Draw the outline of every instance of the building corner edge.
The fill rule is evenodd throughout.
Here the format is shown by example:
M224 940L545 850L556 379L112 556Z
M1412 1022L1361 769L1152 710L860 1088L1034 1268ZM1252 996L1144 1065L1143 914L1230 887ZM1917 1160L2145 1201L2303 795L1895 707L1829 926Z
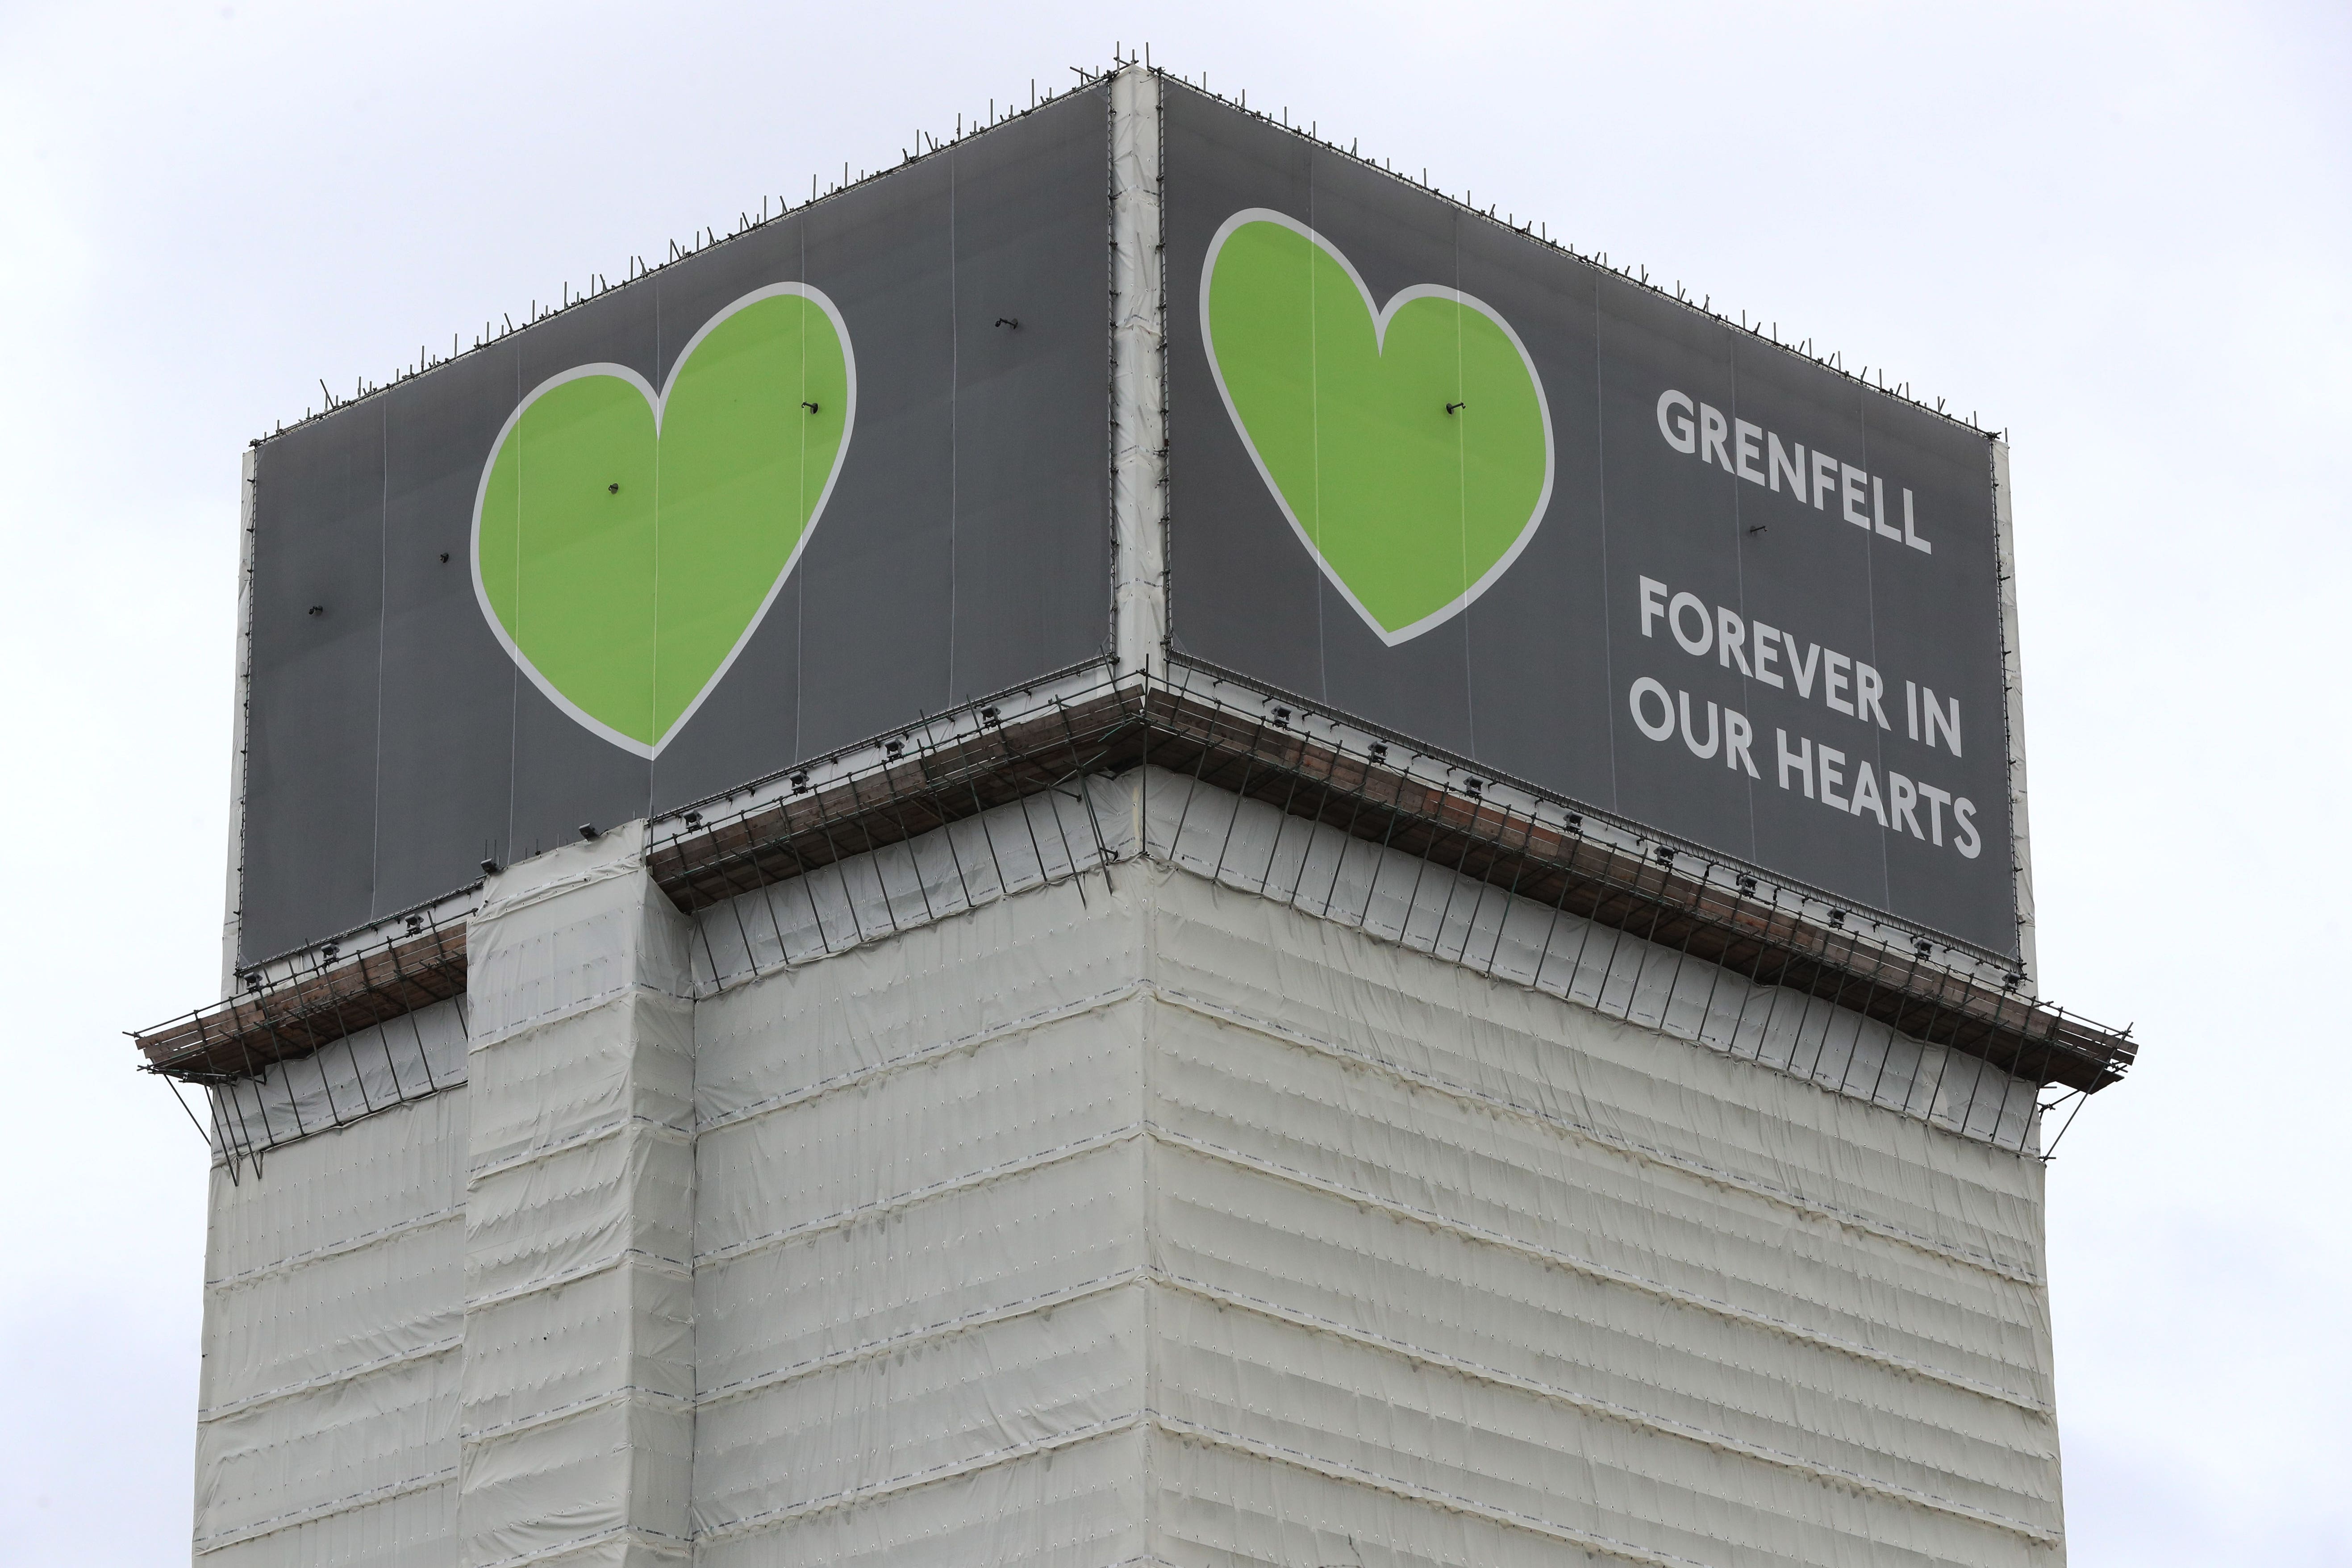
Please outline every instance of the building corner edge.
M2003 677L2013 893L2018 935L2018 958L2028 996L2041 994L2028 802L2028 777L2012 491L2008 442L1995 436L1990 442L1993 479Z
M1161 93L1159 74L1150 68L1130 65L1114 73L1110 82L1111 406L1114 657L1119 674L1165 678L1168 622L1166 582L1167 441L1164 365L1166 310L1163 266Z
M240 464L239 536L236 621L228 827L222 929L221 995L235 995L242 938L242 887L245 844L245 804L252 656L253 594L258 447L247 446Z

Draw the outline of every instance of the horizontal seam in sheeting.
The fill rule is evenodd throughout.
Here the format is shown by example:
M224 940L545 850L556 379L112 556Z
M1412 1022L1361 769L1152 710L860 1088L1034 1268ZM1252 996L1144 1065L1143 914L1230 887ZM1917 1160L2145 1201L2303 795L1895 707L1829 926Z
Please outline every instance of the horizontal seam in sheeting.
M380 1099L342 1119L308 1127L299 1124L291 1131L269 1126L275 1107L257 1102L256 1117L261 1127L259 1138L237 1147L236 1163L250 1158L257 1180L267 1156L324 1134L347 1130L429 1101L468 1084L467 1076L461 1071L446 1075L418 1092ZM211 1169L225 1173L233 1161L221 1152L215 1138ZM217 1110L223 1095L235 1095L235 1087L215 1086L213 1103Z
M816 1373L903 1350L910 1346L1069 1304L1152 1278L1159 1271L1139 1265L1061 1289L921 1326L751 1376L698 1394L694 1402L698 1409L749 1396Z
M468 1296L463 1302L463 1310L469 1314L499 1306L539 1293L573 1284L621 1267L633 1260L645 1263L682 1281L690 1280L692 1268L687 1264L640 1248L629 1247L604 1258L598 1259L564 1273L483 1296Z
M641 1398L680 1413L690 1412L693 1403L691 1398L638 1385L629 1384L491 1426L458 1432L460 1446L479 1446L548 1426L617 1403Z
M1675 1152L1608 1133L1591 1126L1415 1069L1166 986L1154 986L1158 998L1168 1004L1384 1072L1401 1080L1477 1105L1500 1110L1588 1141L1593 1144L1906 1246L1949 1262L1957 1262L2037 1289L2045 1283L2039 1276L1988 1257L1963 1250L1895 1226L1797 1194Z
M1155 1141L1450 1233L1512 1251L1606 1282L1624 1286L1685 1306L1871 1362L2047 1416L2049 1410L2032 1397L1730 1303L1689 1291L1619 1268L1394 1201L1149 1123L1148 1132Z
M750 1254L783 1245L805 1237L845 1228L866 1218L1041 1169L1144 1136L1148 1129L1141 1122L1130 1124L1013 1161L988 1167L856 1206L696 1256L693 1264L697 1268L732 1262Z
M469 1564L469 1568L522 1568L526 1565L551 1562L615 1541L621 1541L673 1557L690 1557L691 1541L636 1525L625 1525L604 1530L555 1545L512 1556Z
M1714 1448L2000 1529L2047 1544L2059 1537L2045 1528L2002 1514L1666 1417L1361 1330L1164 1271L1159 1275L1170 1288L1431 1366L1434 1366Z
M522 1153L467 1169L467 1181L468 1189L491 1177L605 1140L634 1127L642 1127L664 1142L690 1145L694 1138L693 1131L653 1117L631 1113Z
M556 1562L563 1557L618 1540L670 1556L690 1557L692 1544L689 1539L674 1536L636 1524L614 1527L530 1552L469 1564L469 1568L524 1568L530 1564Z
M239 1273L205 1281L206 1290L234 1288L273 1274L289 1271L314 1262L362 1250L426 1226L464 1217L464 1205L453 1205L406 1219L386 1226L261 1265Z
M570 1020L641 993L676 1002L689 1007L695 1005L695 997L678 995L642 981L628 981L586 998L509 1023L495 1032L468 1036L467 1058L513 1040L524 1035Z
M1083 848L1077 852L1084 861L1059 874L1039 873L1039 880L1000 886L977 896L964 895L950 907L928 909L923 915L900 921L884 911L888 929L866 930L851 912L854 932L838 946L829 946L796 958L780 954L770 968L759 968L745 940L744 961L750 967L719 974L709 931L710 917L719 909L738 909L748 892L708 907L694 921L702 935L711 973L706 981L698 971L694 983L697 1001L709 1001L761 981L839 958L851 952L950 921L986 910L1017 898L1062 886L1120 862L1116 852L1108 858ZM880 846L876 853L905 847L906 840ZM771 896L780 883L751 890ZM882 889L885 903L903 897ZM785 880L804 880L808 872ZM779 926L771 909L772 928Z
M192 1549L199 1554L220 1550L362 1508L457 1481L458 1467L452 1467L281 1514L233 1530L194 1539Z
M1603 963L1601 984L1591 1000L1575 994L1573 981L1566 991L1554 991L1537 984L1535 978L1503 974L1461 956L1446 957L1438 942L1438 933L1432 933L1429 947L1407 940L1404 928L1393 932L1307 910L1288 898L1270 892L1262 882L1254 887L1236 872L1212 872L1202 868L1201 862L1177 859L1168 863L1223 889L1258 897L1306 918L1359 933L1372 942L1476 975L1494 983L1537 994L1594 1014L1609 1021L1663 1035L1731 1060L1756 1066L1844 1100L1895 1112L1930 1129L1983 1147L2001 1148L1990 1135L1969 1132L1965 1122L1938 1119L1931 1108L1925 1113L1907 1110L1908 1099L1892 1105L1873 1096L1859 1096L1813 1075L1820 1066L1821 1048L1817 1047L1812 1068L1800 1073L1792 1064L1774 1065L1757 1056L1740 1058L1732 1051L1738 1037L1738 1019L1732 1040L1720 1045L1706 1040L1704 1020L1686 1034L1670 1022L1675 1002L1673 982L1655 1014L1631 1012L1654 955L1672 955L1675 950L1657 948L1647 940L1622 930L1613 931L1611 955ZM1648 952L1637 952L1626 1012L1612 1012L1601 1005L1616 978L1616 957L1628 938ZM1724 972L1753 992L1776 989L1727 971ZM1968 1055L1916 1039L1924 1051L1931 1049L1949 1055ZM2002 1150L2023 1158L2021 1152Z
M1294 1467L1328 1479L1388 1493L1558 1540L1582 1549L1658 1568L1712 1568L1697 1560L1664 1552L1360 1468L1323 1459L1295 1450L1154 1412L1150 1415L1150 1425L1174 1437L1191 1439Z
M243 1413L269 1403L324 1390L412 1362L424 1360L463 1348L462 1333L295 1383L279 1386L212 1407L200 1407L197 1415L199 1426Z
M1149 987L1133 981L1122 986L902 1055L861 1067L698 1123L697 1135L729 1128L965 1050L1105 1008L1142 994Z
M1136 1413L982 1453L880 1481L733 1520L695 1532L697 1545L769 1529L805 1518L956 1479L1044 1453L1048 1453L1133 1429L1144 1423L1144 1413Z
M483 901L470 912L468 922L469 944L473 929L498 921L505 916L591 887L629 877L643 869L646 863L641 855L630 854L614 859L597 862L557 879L521 889L509 895Z

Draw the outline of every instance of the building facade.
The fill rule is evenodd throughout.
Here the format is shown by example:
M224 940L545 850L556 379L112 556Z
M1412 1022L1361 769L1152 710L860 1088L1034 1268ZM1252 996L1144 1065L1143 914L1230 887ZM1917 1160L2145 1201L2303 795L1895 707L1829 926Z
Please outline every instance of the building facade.
M2012 598L1998 605L1996 759L1982 817L2015 931L1983 943L1902 913L1908 873L1883 856L1876 905L1657 826L1637 787L1605 809L1185 649L1183 485L1171 481L1170 338L1193 328L1163 272L1171 79L1129 67L1049 109L1100 116L1105 160L1108 626L1100 655L703 796L485 857L480 880L260 957L246 869L264 835L242 760L224 1002L140 1037L151 1066L210 1089L215 1129L193 1560L207 1568L830 1563L1240 1564L2060 1564L2065 1554L2043 1225L2042 1105L2119 1077L2130 1045L2035 999ZM862 420L889 373L851 303L838 312ZM248 633L243 760L264 749L267 643ZM556 700L580 692L515 620L506 649ZM1369 626L1417 613L1324 563ZM1999 549L2006 554L2006 466L1992 447ZM248 466L248 542L272 461ZM1339 549L1290 516L1308 555Z

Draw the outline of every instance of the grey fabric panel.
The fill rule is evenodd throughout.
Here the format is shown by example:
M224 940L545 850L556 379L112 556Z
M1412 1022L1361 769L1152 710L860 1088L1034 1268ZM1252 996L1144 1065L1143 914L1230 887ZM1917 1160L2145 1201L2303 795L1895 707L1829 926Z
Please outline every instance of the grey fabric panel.
M509 665L484 621L475 597L469 556L471 509L489 447L521 374L518 342L509 341L384 395L386 426L383 670L406 673L380 682L383 732L394 737L434 736L433 745L398 744L384 750L379 764L376 909L389 911L424 901L448 891L451 869L467 874L478 859L509 855L511 739L517 704L545 700Z
M369 910L373 891L378 740L375 683L382 619L383 416L370 405L341 418L309 425L265 447L257 464L252 621L252 682L248 699L243 903L247 955L275 952L297 931L324 935L352 923L349 911Z
M1102 652L1108 621L1106 95L1082 92L895 174L768 224L263 445L257 491L255 635L242 933L247 960L291 949L465 885L486 857L503 862L570 840L582 822L607 826L699 798ZM520 400L551 376L586 363L618 363L662 386L679 351L713 313L758 288L802 280L825 291L846 321L858 374L858 416L834 493L794 571L721 681L652 763L608 743L574 722L514 668L484 619L471 582L472 506L499 432Z
M1108 216L1104 206L1069 200L1065 193L1101 181L1106 145L1098 122L1089 133L1073 119L1072 134L1025 124L973 143L950 164L956 182L957 371L954 571L956 639L948 695L959 702L1101 653L1109 639L1109 527L1108 510Z
M1265 138L1255 125L1171 84L1164 99L1165 218L1171 511L1169 605L1171 648L1228 665L1283 689L1328 700L1322 632L1336 616L1352 618L1288 529L1223 407L1201 343L1197 305L1206 242L1224 218L1240 206L1255 204L1301 216L1311 210L1310 148L1294 138Z
M1664 563L1642 570L1801 637L1867 658L1871 651L1873 538L1833 518L1834 496L1819 510L1671 451L1656 435L1656 377L1630 352L1617 362L1605 440L1626 472L1623 484L1612 476L1611 497L1623 499L1624 522L1612 533L1630 562ZM1736 706L1758 727L1760 779L1741 792L1753 802L1754 858L1879 907L1887 907L1882 837L1778 787L1775 731L1832 740L1851 754L1878 762L1875 730L1827 712L1819 697L1739 678L1717 657L1705 662L1687 657L1660 626L1643 650L1646 669L1670 688ZM1801 430L1831 451L1861 465L1864 450L1859 399L1851 387L1783 354L1742 353L1738 333L1713 322L1683 332L1718 371L1712 405L1780 432ZM1676 550L1686 537L1671 505L1651 503L1673 474L1696 475L1709 493L1719 521L1698 550ZM1637 735L1622 703L1617 713L1620 754L1648 774L1621 773L1621 784L1687 770L1683 746L1660 747ZM1620 320L1692 321L1691 313L1619 282L1605 286ZM1679 820L1700 821L1704 806L1690 801Z
M947 704L952 603L950 552L954 359L950 174L944 159L925 163L896 177L917 199L840 204L814 210L807 220L810 279L833 291L859 346L861 398L852 458L843 470L826 521L810 546L805 600L802 636L801 744L809 752L838 747ZM902 387L899 395L867 397L864 388L877 384Z
M1591 629L1609 624L1608 579L1594 565L1609 517L1601 497L1597 378L1596 279L1587 276L1559 277L1549 258L1481 223L1462 225L1458 286L1476 298L1522 300L1512 323L1541 366L1555 441L1555 486L1544 521L1516 563L1461 616L1468 656L1476 754L1500 772L1540 781L1580 800L1604 800L1612 790L1613 700L1607 649ZM1511 700L1528 689L1541 691L1541 701Z
M1888 671L1937 670L1950 681L1937 681L1941 695L1961 699L1967 748L1959 763L1907 739L1900 683L1887 696L1894 733L1879 736L1885 766L1970 787L1987 848L1976 866L2007 879L2013 827L2008 791L2000 785L2007 744L2005 694L2001 679L1998 542L1990 522L1978 528L1956 499L1982 497L1982 516L1992 516L1990 456L1983 445L1923 411L1895 400L1862 396L1870 470L1917 475L1927 482L1915 488L1935 547L1939 577L1916 573L1878 573L1873 577L1873 646ZM1942 852L1905 836L1885 837L1889 899L1899 908L1948 897ZM1974 603L1940 591L1943 574L1975 589ZM2013 901L2004 897L2000 903L2005 920Z
M1990 454L1986 437L1171 81L1167 113L1171 475L1170 609L1173 648L1518 777L2002 953L2015 952ZM1542 521L1514 563L1463 612L1394 647L1382 643L1330 585L1282 514L1221 400L1202 339L1198 296L1207 246L1220 224L1244 207L1269 207L1310 225L1358 268L1377 306L1412 284L1448 285L1483 300L1510 321L1534 360L1554 426L1554 489ZM1834 494L1822 508L1674 449L1660 433L1657 399L1667 389L1885 479L1885 521L1901 528L1901 489L1911 489L1932 555L1843 520ZM1757 680L1715 649L1695 658L1640 615L1643 577L1871 667L1885 681L1885 726L1825 707L1818 671L1810 696ZM1948 812L1939 847L1779 784L1775 739L1842 752L1848 790L1866 763L1885 805L1888 769L1973 800L1981 852L1959 856ZM1747 717L1758 779L1684 744L1644 736L1629 712L1630 687L1645 675L1689 700L1703 742L1710 706ZM1961 701L1966 754L1929 749L1906 731L1906 678Z
M530 682L486 662L480 668L485 692L508 699L511 713L512 779L505 843L496 858L501 864L572 841L582 822L605 826L644 816L650 791L651 767L646 760L623 752L581 728ZM660 387L664 278L656 277L649 287L618 289L540 324L516 339L519 374L510 397L483 413L483 459L488 461L490 441L518 401L550 378L582 363L604 362L626 365ZM430 727L388 742L387 749L404 744L429 750L439 737ZM401 679L404 672L388 668L387 685ZM472 495L463 500L470 517Z

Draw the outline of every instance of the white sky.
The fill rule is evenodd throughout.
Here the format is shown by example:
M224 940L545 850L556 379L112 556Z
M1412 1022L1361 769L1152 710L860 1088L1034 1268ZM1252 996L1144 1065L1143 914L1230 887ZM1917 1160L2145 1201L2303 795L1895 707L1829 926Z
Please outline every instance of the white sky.
M2341 5L1599 6L1495 4L895 5L32 5L0 0L0 646L8 740L0 778L0 964L12 1007L0 1272L0 1558L98 1567L181 1560L188 1529L205 1183L199 1136L119 1036L213 996L226 822L237 452L272 423L506 313L841 167L882 167L912 141L1148 37L1157 61L1292 116L1742 310L2010 428L2014 441L2037 874L2048 994L2100 1019L2137 1022L2147 1065L2085 1110L2052 1166L2050 1255L2074 1566L2352 1563L2345 1018L2347 574L2352 536L2352 12Z

